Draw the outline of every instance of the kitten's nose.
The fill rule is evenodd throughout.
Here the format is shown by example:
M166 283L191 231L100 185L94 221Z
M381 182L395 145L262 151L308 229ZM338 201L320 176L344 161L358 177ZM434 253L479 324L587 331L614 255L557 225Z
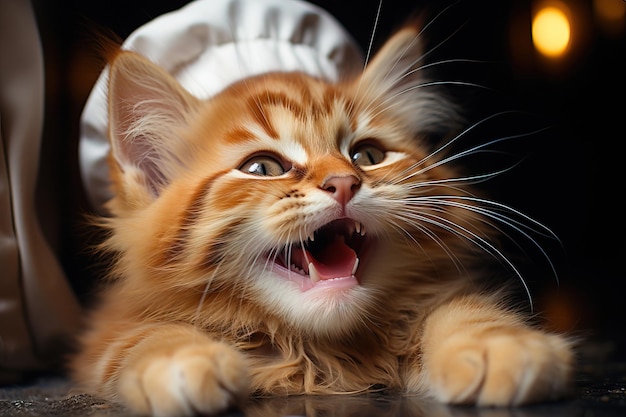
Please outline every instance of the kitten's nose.
M344 206L351 200L360 187L361 183L359 179L353 175L347 175L345 176L331 176L326 179L323 184L322 189L332 194L334 199Z

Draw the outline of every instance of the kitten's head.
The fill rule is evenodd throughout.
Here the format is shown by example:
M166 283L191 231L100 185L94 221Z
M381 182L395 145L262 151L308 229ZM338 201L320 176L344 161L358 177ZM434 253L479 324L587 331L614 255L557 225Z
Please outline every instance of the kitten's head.
M147 288L175 294L191 294L204 301L207 312L222 297L234 317L255 310L310 334L339 334L383 314L390 297L416 297L447 284L444 271L455 270L468 249L465 237L477 229L476 214L449 198L466 193L448 182L457 175L433 153L427 138L456 129L457 119L449 104L423 79L421 53L415 28L404 28L388 41L358 78L333 85L300 73L273 73L242 80L207 101L198 101L177 84L169 74L135 53L122 52L113 60L110 71L109 102L112 177L116 196L110 203L114 233L109 245L122 254L117 272Z

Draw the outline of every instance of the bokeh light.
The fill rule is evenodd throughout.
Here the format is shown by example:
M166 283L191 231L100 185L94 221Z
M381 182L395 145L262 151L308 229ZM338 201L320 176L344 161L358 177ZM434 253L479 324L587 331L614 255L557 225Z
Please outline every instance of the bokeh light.
M566 53L570 43L571 33L571 24L566 12L562 8L551 5L539 9L534 16L532 23L532 36L533 44L538 51L545 56L553 58L561 56Z
M608 35L617 37L623 34L626 23L626 2L623 0L593 0L593 7L594 13L598 27L601 31Z

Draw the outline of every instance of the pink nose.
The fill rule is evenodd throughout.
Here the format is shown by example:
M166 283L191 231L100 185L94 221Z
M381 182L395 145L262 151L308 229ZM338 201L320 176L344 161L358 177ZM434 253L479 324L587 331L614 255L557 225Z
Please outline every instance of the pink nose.
M347 175L345 176L332 176L326 179L323 184L322 189L332 194L333 198L344 206L351 200L360 187L361 182L358 178L352 175Z

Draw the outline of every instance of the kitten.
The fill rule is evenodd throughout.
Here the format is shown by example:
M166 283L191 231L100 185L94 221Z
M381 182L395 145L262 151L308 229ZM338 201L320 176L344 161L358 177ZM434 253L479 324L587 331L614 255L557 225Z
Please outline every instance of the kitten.
M573 356L570 340L531 327L524 316L508 307L503 293L486 291L481 274L472 272L494 254L498 226L487 202L475 197L475 192L427 138L428 131L457 123L451 104L426 85L418 66L421 54L416 27L407 26L389 39L358 79L332 85L300 73L268 73L239 81L204 102L189 94L166 72L134 52L119 52L111 62L109 79L110 167L116 197L108 204L113 216L100 221L110 233L104 248L116 256L111 280L92 316L72 365L74 379L98 395L119 401L136 413L166 416L221 412L249 395L360 393L378 389L431 396L443 402L485 405L515 405L563 396L570 378Z

